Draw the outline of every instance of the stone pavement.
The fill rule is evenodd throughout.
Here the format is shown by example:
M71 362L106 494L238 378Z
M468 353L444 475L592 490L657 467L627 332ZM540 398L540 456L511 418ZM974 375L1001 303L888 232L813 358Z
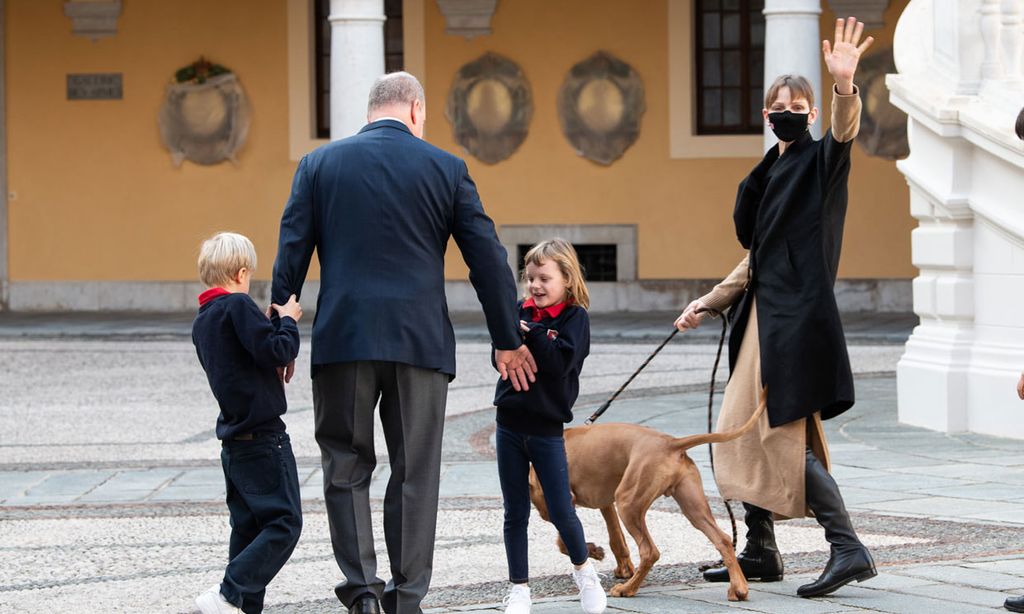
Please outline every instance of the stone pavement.
M7 366L0 379L0 527L0 612L45 612L59 602L87 612L147 611L188 612L194 595L219 579L228 531L210 397L188 341L175 332L182 325L138 318L131 336L111 333L117 322L94 320L95 333L41 318L33 335L16 334L0 320L0 346ZM653 506L647 521L663 555L639 596L610 600L610 612L993 612L1007 595L1024 593L1024 442L965 434L945 435L896 423L894 367L909 329L897 318L873 328L865 317L850 356L857 374L858 406L826 425L837 477L860 532L875 554L881 576L864 584L848 586L826 599L802 600L793 596L795 586L813 577L828 557L818 525L809 519L780 523L777 534L788 565L786 582L752 585L750 601L732 605L725 600L725 587L701 582L697 566L715 559L715 551L666 498ZM471 319L460 325L460 377L453 382L446 428L434 581L426 606L437 612L476 610L495 612L505 587L500 498L493 459L493 414L488 405L494 378L486 362L487 345L477 342ZM268 592L268 612L341 612L329 589L340 578L330 550L312 422L307 343L296 379L288 389L290 409L287 419L300 467L306 523L298 549ZM674 340L603 419L641 423L679 436L706 429L706 386L717 338L714 324L696 335ZM663 331L663 314L632 318L629 335L602 333L595 317L595 346L586 367L577 421L581 420L645 358ZM536 516L531 524L531 570L536 612L578 612L565 559L553 549L554 530ZM712 507L724 528L729 526L702 447L689 453L701 468ZM589 540L605 543L605 529L597 511L580 510ZM372 486L376 507L389 474L385 456L381 456ZM602 560L598 571L609 573L615 564Z

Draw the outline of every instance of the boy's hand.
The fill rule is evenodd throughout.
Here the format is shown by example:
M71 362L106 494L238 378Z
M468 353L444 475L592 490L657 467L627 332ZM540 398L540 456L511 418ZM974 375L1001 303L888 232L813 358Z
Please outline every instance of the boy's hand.
M295 361L293 360L286 366L277 368L278 375L281 382L286 384L289 383L293 376L295 368Z
M530 329L528 325L525 321L521 320L520 319L519 325L520 323L520 328L521 332L525 333L529 333Z
M706 308L706 305L698 299L693 301L688 305L680 316L675 321L674 326L681 332L686 332L687 330L697 328L700 324L704 317L704 312L698 313L698 309Z
M845 20L837 18L835 30L835 43L831 45L827 39L823 41L822 48L825 62L830 73L834 79L839 93L843 95L854 94L853 80L860 57L871 45L874 41L873 37L869 36L861 43L860 41L864 27L863 22L859 22L854 16Z
M297 302L296 295L292 294L286 304L282 306L275 304L271 304L271 308L275 310L280 317L290 317L297 322L302 318L302 310L301 305Z
M1020 399L1024 401L1024 373L1023 371L1017 385L1017 392Z

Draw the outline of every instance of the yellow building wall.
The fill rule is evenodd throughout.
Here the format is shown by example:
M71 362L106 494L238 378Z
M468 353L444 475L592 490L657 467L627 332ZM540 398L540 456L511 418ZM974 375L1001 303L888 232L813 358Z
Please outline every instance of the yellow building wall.
M499 3L492 22L493 35L469 40L444 33L444 20L435 2L426 2L426 55L429 140L443 148L460 152L442 111L454 73L464 64L491 50L519 63L531 85L535 110L526 140L510 158L492 167L463 152L487 209L497 224L638 224L638 274L641 279L716 277L728 272L743 254L735 238L731 216L737 185L758 159L670 159L669 154L668 35L666 0L633 2L578 0L518 0ZM555 108L557 93L570 66L603 48L631 64L643 80L647 104L638 141L608 168L578 157L562 135ZM908 188L893 162L870 158L855 145L848 220L840 275L849 278L907 278L916 274L910 263L910 232L915 224L908 211ZM877 34L881 46L890 45L895 22L906 2L896 1L888 14L889 31ZM449 252L449 272L466 270L456 249ZM823 32L832 33L834 16L826 10L822 16ZM823 69L825 88L833 82Z
M71 35L71 21L63 15L63 1L7 0L6 46L9 190L17 195L9 204L10 280L194 280L199 241L218 230L231 229L252 237L261 258L258 277L269 278L277 244L277 225L295 166L288 156L288 130L285 5L281 0L135 0L125 2L116 37L95 41ZM204 167L187 162L175 169L160 139L156 120L166 88L177 69L196 60L200 54L235 71L248 95L251 107L251 129L236 166L226 163ZM66 96L67 73L123 72L123 101L67 101Z
M262 259L256 278L268 279L276 248L278 222L295 166L288 154L286 4L280 0L135 0L125 4L115 37L94 41L72 35L60 1L7 0L6 46L9 191L10 280L104 280L157 281L194 279L198 242L216 230L231 229L251 236ZM498 224L637 224L639 229L639 277L653 279L718 277L729 270L740 254L730 222L736 184L756 162L753 158L672 160L669 156L667 6L664 0L641 3L583 0L519 0L499 3L491 36L470 40L444 34L444 20L433 0L424 0L428 140L467 159L487 209ZM174 71L202 55L235 71L249 96L252 115L248 141L238 155L241 164L204 167L187 162L175 169L159 138L156 117ZM603 48L631 63L644 79L647 107L638 141L611 167L601 167L577 156L563 137L554 108L557 92L570 65ZM451 80L458 68L486 51L496 51L519 62L530 81L536 108L527 139L511 158L493 167L479 162L456 146L443 111ZM855 146L849 212L841 276L857 278L912 278L907 187L893 163L867 157ZM119 101L66 101L67 73L122 72L125 98ZM456 249L448 253L448 277L465 278L465 267ZM894 25L904 1L889 10L888 23ZM830 29L832 16L826 11L821 20Z

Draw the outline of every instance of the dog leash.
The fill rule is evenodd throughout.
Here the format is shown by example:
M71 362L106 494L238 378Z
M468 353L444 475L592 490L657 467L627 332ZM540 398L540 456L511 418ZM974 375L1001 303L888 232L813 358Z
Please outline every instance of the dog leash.
M715 360L710 380L707 421L709 434L713 432L712 418L714 397L716 386L716 377L727 332L728 322L721 311L707 307L698 309L696 313L709 313L714 317L722 317L722 328ZM625 382L585 421L583 425L591 425L598 419L630 384L647 366L660 351L675 337L679 330L674 327L671 333L646 359ZM732 539L733 549L737 547L738 537L736 520L728 499L723 499L730 520L732 531ZM712 444L708 442L708 448L710 464L713 477L715 474L715 468Z

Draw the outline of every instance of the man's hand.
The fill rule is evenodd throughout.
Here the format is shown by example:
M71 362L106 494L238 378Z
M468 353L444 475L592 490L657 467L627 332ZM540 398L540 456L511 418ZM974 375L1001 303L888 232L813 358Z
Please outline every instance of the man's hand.
M295 368L295 362L293 359L287 366L283 367L278 367L277 370L279 378L282 383L289 383L293 376Z
M533 357L526 345L521 345L517 350L495 350L495 361L502 380L511 379L513 387L516 391L524 391L529 389L529 383L536 381L535 375L537 367Z
M280 317L290 316L296 323L301 319L303 311L301 306L297 301L296 295L292 294L287 303L283 306L275 304L271 304L271 308L275 310Z
M676 320L674 326L681 332L686 332L687 330L697 328L703 320L705 312L698 313L698 310L707 309L707 305L698 299L691 302Z
M869 48L874 41L873 37L869 36L864 41L860 42L864 27L863 22L859 22L854 16L845 20L837 18L835 30L835 43L831 45L827 39L822 42L822 49L825 62L829 72L834 78L839 94L845 95L854 94L853 83L854 76L861 55Z
M1024 401L1024 373L1023 371L1017 385L1017 392L1020 399Z

